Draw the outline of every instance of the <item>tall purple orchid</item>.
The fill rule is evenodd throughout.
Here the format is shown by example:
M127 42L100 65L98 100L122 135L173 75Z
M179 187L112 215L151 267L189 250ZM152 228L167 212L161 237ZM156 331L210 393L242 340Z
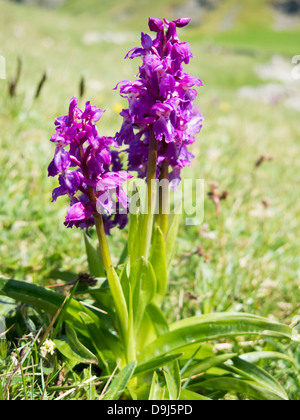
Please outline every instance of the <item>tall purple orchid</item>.
M119 147L113 137L99 136L96 124L100 119L104 111L87 102L85 111L79 110L77 98L71 98L68 115L60 117L55 121L56 133L50 138L56 145L54 158L48 167L48 174L52 177L59 175L59 187L54 189L52 196L55 202L59 196L69 195L71 206L67 213L65 225L70 228L74 226L83 229L95 225L95 214L100 211L103 216L106 233L113 227L117 225L122 228L127 224L126 210L128 205L128 198L122 187L122 183L132 177L127 172L121 171L121 166L117 150L111 150L112 147ZM117 201L115 201L113 192L116 192ZM113 213L112 208L119 210Z
M202 86L201 80L183 71L183 64L188 64L192 55L189 44L185 42L180 42L177 33L177 28L185 27L191 20L187 17L171 22L150 17L149 22L149 29L157 34L154 40L147 34L142 33L141 39L142 47L132 49L125 57L129 58L142 57L143 62L139 70L138 79L132 82L124 81L120 82L120 95L128 99L129 107L121 112L123 119L123 125L117 136L118 143L128 145L128 154L129 170L138 172L139 177L146 177L148 166L148 154L152 132L158 142L157 149L157 177L161 177L165 167L172 167L171 173L167 175L168 179L176 184L180 181L180 174L182 167L189 166L194 156L189 150L189 146L194 143L196 134L200 132L204 119L202 114L194 107L193 103L197 96L194 86ZM162 177L167 177L165 172Z

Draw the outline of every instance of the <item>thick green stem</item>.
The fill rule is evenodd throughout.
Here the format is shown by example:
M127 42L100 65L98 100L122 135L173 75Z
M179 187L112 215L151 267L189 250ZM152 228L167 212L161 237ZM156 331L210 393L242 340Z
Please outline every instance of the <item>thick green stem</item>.
M102 216L95 212L94 216L97 234L104 266L106 271L109 285L115 305L120 327L121 336L124 342L126 354L126 362L129 363L136 359L135 340L133 339L132 328L129 324L129 318L128 309L119 277L113 268L108 247Z
M136 359L135 348L135 342L132 338L131 328L129 324L129 317L127 305L119 277L113 267L107 242L103 219L102 215L96 212L95 211L94 216L97 235L103 262L107 275L109 285L115 306L120 327L120 333L124 343L126 354L126 362L128 363ZM89 187L89 197L92 202L96 202L96 197L93 188Z
M157 165L157 161L158 143L152 129L150 136L150 140L148 160L147 183L147 203L144 216L141 240L142 238L141 249L141 255L147 259L148 259L153 225L153 217L155 201L155 194L156 186L154 181L156 180Z
M102 258L106 272L108 273L110 268L112 267L112 264L110 255L107 242L104 226L104 224L102 216L95 212L94 217L95 223L99 244L102 257Z
M169 180L169 161L165 160L162 164L161 172L160 176L159 199L159 213L157 216L157 223L161 229L162 232L165 238L168 232L169 220L169 184L168 186Z

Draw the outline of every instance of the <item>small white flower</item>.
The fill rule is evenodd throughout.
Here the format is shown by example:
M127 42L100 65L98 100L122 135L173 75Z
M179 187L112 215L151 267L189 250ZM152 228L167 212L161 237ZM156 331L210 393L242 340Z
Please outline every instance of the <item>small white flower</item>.
M44 357L46 357L49 353L52 357L54 354L54 352L56 348L56 346L54 342L52 340L46 339L42 347L41 348L41 352Z

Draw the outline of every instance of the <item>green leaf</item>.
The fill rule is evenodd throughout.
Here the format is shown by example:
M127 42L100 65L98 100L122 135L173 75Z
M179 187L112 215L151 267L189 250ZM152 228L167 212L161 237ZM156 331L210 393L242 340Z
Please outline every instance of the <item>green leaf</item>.
M134 264L141 256L141 245L144 238L141 238L141 234L143 227L144 215L143 213L145 209L143 207L146 200L147 189L146 185L144 181L140 179L134 179L131 184L132 197L130 197L131 209L129 213L128 234L128 255L129 255L131 264Z
M166 390L165 386L161 385L159 378L156 372L154 372L152 380L152 382L149 395L149 400L159 401L164 400Z
M91 317L85 313L81 312L80 316L89 333L90 339L96 352L100 366L105 373L105 374L110 375L115 367L115 359L116 355L121 356L118 342L114 342L111 334L105 332L99 329ZM111 352L111 349L114 349L114 353Z
M128 254L130 258L131 263L134 263L140 256L140 237L141 221L142 215L139 213L135 215L136 214L129 213L128 234Z
M118 262L118 266L125 264L128 258L128 242L125 243L127 244L125 244L121 255Z
M152 239L152 243L150 257L149 261L150 261L154 270L156 276L157 284L155 300L156 304L160 304L164 298L166 294L168 285L168 279L166 258L165 243L165 239L163 234L161 230L158 226L155 226L154 233Z
M134 373L134 376L141 374L144 374L149 372L154 371L167 365L170 363L179 359L182 357L182 353L178 353L180 354L176 354L163 357L154 359L142 365L138 365Z
M284 360L289 362L295 366L296 364L295 360L289 356L285 354L277 352L267 351L260 351L256 352L252 352L244 354L239 356L239 358L246 361L250 363L256 364L263 360Z
M219 355L214 357L210 357L189 367L185 372L184 375L187 378L194 375L197 375L206 371L212 368L220 365L236 356L236 354L225 354L223 355Z
M181 214L174 214L174 215L170 223L168 232L166 238L165 244L166 258L166 262L167 268L169 268L173 259L175 252L177 242L177 238L179 226L181 218Z
M128 313L130 314L130 310L129 310L132 306L132 297L131 286L128 273L130 273L130 260L122 269L122 270L119 276L125 300L126 300L127 307L128 309Z
M16 309L16 302L12 299L6 296L2 296L2 297L0 300L0 315L5 316L12 312Z
M252 335L276 337L292 340L299 341L299 335L291 328L283 324L276 323L264 318L247 314L223 313L207 315L201 317L197 317L184 320L171 325L171 332L159 337L144 349L139 356L139 363L144 363L149 360L178 350L189 344L197 343L225 338L248 335Z
M199 362L200 362L204 359L215 356L214 347L213 345L205 344L204 345L202 342L200 346L198 342L194 344L190 344L182 348L181 351L185 353L184 354L183 358L181 359L181 363L185 364L192 359L192 361Z
M191 390L201 390L205 389L210 390L216 390L218 391L223 390L228 392L231 391L243 394L255 400L284 400L283 398L269 390L252 382L237 378L229 377L219 377L210 379L196 383L191 386Z
M32 306L38 309L43 310L54 316L61 307L65 300L65 296L61 294L45 288L21 281L6 279L0 277L0 295L8 296L13 299ZM110 333L101 318L102 314L100 316L79 302L75 299L70 299L68 306L64 315L64 321L70 321L75 329L82 335L89 339L90 339L90 333L87 327L82 321L82 313L87 314L92 321L96 331L102 331L106 338L106 342L116 357L120 357L120 343L118 338Z
M109 387L108 391L104 396L103 400L117 400L121 397L125 390L129 382L132 377L137 365L137 361L134 361L130 363L121 371L114 377Z
M223 369L227 370L233 373L264 387L273 393L278 395L282 400L288 400L288 397L285 392L281 385L270 375L262 369L237 357L232 358L233 366L229 365L224 365Z
M181 392L179 399L179 400L184 401L188 401L205 400L210 401L212 400L202 395L187 389L182 389Z
M148 305L152 300L155 294L156 288L156 279L154 271L151 264L145 259L141 257L132 267L130 275L130 282L132 286L132 290L134 287L133 298L133 307L134 327L135 331L137 331L143 318L146 309Z
M10 279L0 278L0 295L4 295L21 302L32 306L38 309L44 310L52 315L55 315L65 300L65 296L61 294L45 288L29 283L22 281L18 281ZM84 334L86 335L86 330L83 325L79 315L80 312L85 312L90 315L100 329L100 320L94 313L75 299L70 300L64 319L72 321L73 325Z
M67 358L77 363L94 364L98 364L98 360L96 356L79 341L76 333L74 329L66 322L66 335L62 339L58 339L54 340L54 342L58 350Z
M169 332L169 325L167 320L164 314L160 308L155 304L154 303L150 303L147 307L147 309L146 310L153 325L155 329L156 334L158 337Z
M127 305L126 301L120 281L120 280L114 268L111 266L107 274L111 292L116 306L116 310L121 330L121 333L123 340L126 340L126 336L128 331L129 325L129 317Z
M105 271L104 266L101 255L99 249L95 249L93 245L92 244L91 239L86 235L88 234L84 234L84 238L89 269L91 275L101 278L101 277L105 277Z
M178 400L180 396L181 390L181 380L179 366L178 361L174 361L163 368L163 372L165 377L168 393L169 391L169 399L172 400Z
M143 317L138 330L134 331L135 339L135 347L137 355L146 345L147 345L154 341L157 337L157 335L147 310L146 310Z

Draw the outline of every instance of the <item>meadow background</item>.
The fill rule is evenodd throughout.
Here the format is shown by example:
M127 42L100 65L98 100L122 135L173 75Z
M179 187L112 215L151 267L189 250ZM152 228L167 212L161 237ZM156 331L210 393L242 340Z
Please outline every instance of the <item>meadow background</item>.
M185 171L185 177L205 179L205 222L200 226L181 226L176 257L171 274L171 285L164 309L170 320L217 311L242 311L265 316L289 324L299 315L300 303L300 199L300 123L300 75L291 59L300 53L300 1L239 0L163 0L85 0L49 1L32 2L0 1L0 53L6 60L6 80L0 78L0 275L43 285L70 279L70 274L88 270L82 233L77 230L66 229L63 224L68 202L64 198L51 204L51 192L57 181L47 178L47 168L55 150L49 140L54 130L54 118L67 113L69 98L79 95L84 80L84 93L81 104L87 100L107 110L98 127L103 134L112 135L120 129L121 119L118 114L126 103L113 88L121 80L135 78L140 60L124 60L125 53L139 44L141 31L148 32L148 16L171 20L182 16L192 17L190 28L181 31L181 39L190 43L195 57L189 66L189 72L203 81L197 101L205 117L205 124L193 150L196 157L191 167ZM283 351L294 358L296 366L283 362L271 362L265 365L283 384L292 399L300 399L300 352L294 344L289 348L275 341L261 342L244 343L247 348ZM209 197L212 182L218 182L220 193L227 191L229 196L221 204L222 214L218 216L214 204ZM114 231L108 243L116 258L127 233ZM16 75L18 58L22 60L22 73L13 98L8 95L9 85ZM8 299L0 298L0 314L7 315L15 305ZM48 76L39 97L35 99L36 90L45 72Z

